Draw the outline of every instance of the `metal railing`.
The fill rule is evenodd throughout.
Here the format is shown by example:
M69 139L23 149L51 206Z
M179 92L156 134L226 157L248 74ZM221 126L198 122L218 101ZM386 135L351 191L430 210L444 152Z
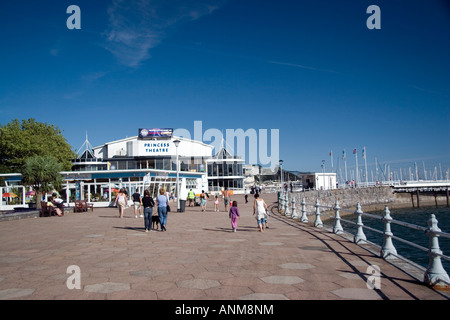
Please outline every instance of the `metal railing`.
M296 208L295 197L289 201L287 193L282 193L279 198L278 205L278 212L283 215L294 219L298 219L303 223L309 223L309 216L315 216L313 226L320 228L324 226L321 217L321 209L325 209L334 211L334 216L326 215L334 220L333 231L336 235L345 232L340 222L345 222L356 226L356 232L353 236L353 241L358 244L371 243L379 247L379 245L368 240L364 232L364 228L383 235L383 241L380 252L380 256L386 260L397 258L407 262L407 260L398 254L396 249L392 241L394 239L420 250L427 252L429 259L428 266L424 272L423 282L428 285L433 286L446 286L450 285L450 278L442 265L441 258L450 262L450 257L443 254L439 246L439 237L450 238L450 234L445 232L438 228L438 222L435 215L431 214L428 220L428 227L424 227L406 222L393 219L390 214L388 206L385 207L383 216L363 212L360 204L357 203L355 211L340 208L338 199L333 207L329 206L321 205L317 199L315 203L306 203L305 198L302 198L300 213ZM395 224L424 232L429 238L429 247L427 248L402 238L394 235L391 230L391 224ZM363 217L379 220L384 223L384 230L380 230L363 225ZM346 219L341 218L340 213L342 210L356 215L356 222Z

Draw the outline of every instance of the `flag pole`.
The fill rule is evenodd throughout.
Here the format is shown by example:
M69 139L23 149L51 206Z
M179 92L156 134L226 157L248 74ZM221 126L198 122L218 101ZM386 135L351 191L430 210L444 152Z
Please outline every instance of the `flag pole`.
M333 162L332 149L329 154L331 159L331 165L332 169L331 172L334 172L333 169L334 171L333 166Z
M345 184L348 180L347 169L346 158L345 148L343 152L343 156L345 171Z
M357 149L354 149L355 158L356 166L356 186L359 186L359 171L358 166L357 153Z
M367 162L366 157L367 159L366 153L366 149L364 145L363 152L363 156L365 163L365 170L366 180L365 178L366 182L366 187L368 187L368 177L367 166Z

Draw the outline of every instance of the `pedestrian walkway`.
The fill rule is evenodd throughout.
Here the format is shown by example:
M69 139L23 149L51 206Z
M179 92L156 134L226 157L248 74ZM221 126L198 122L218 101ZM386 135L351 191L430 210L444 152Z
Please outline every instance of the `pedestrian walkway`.
M68 213L63 217L35 218L0 222L0 299L172 299L193 300L220 299L281 300L316 299L330 300L345 299L448 299L445 295L423 285L396 267L348 240L329 232L296 222L291 219L272 216L269 220L269 229L261 233L252 214L252 202L245 204L242 196L234 196L238 201L241 215L236 232L232 232L228 213L224 212L223 202L219 203L221 212L214 212L213 200L208 201L207 212L201 212L200 207L187 207L184 213L169 212L167 232L156 231L144 232L143 218L136 219L132 207L125 210L125 217L119 220L117 208L96 208L94 212ZM67 272L68 266L78 266L81 272L80 289L68 289L67 280L72 274ZM367 279L371 277L369 266L378 266L381 273L379 290L367 289ZM275 195L262 195L268 203L275 201Z

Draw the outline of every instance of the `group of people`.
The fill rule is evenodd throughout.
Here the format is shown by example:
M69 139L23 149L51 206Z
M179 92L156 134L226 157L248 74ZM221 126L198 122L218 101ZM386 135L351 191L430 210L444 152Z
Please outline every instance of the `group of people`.
M157 215L162 231L167 231L167 217L170 210L169 198L164 188L161 188L155 202L148 189L144 191L144 195L142 198L138 189L136 191L131 197L133 201L135 217L138 218L138 213L144 218L145 232L152 230L153 211L153 207L157 206ZM259 232L263 232L267 227L268 206L262 198L256 192L253 208L253 214L256 218ZM230 197L230 193L226 187L223 193L225 211L229 213L229 217L231 221L232 231L236 233L238 221L240 215L237 201L231 201ZM127 207L127 194L123 188L121 188L116 196L115 204L119 209L119 218L123 218L124 209ZM202 212L206 211L206 204L208 195L202 190L202 194L200 196ZM215 212L218 212L219 201L219 197L216 195L214 200ZM143 216L141 213L141 207L143 207ZM229 211L228 209L228 205L231 205Z
M162 231L167 231L167 217L169 210L170 212L169 197L164 188L161 188L155 202L148 189L146 189L142 198L137 188L136 192L131 197L133 201L134 207L135 218L138 218L138 212L140 217L144 217L145 232L149 232L152 228L153 212L153 208L157 205L157 215L154 217L158 217L160 226ZM126 208L128 199L125 191L122 187L116 196L115 204L119 209L119 218L123 218L124 209ZM143 208L143 214L141 214L141 208Z
M206 211L207 199L209 198L209 194L202 190L202 191L199 197L200 199L200 203L201 211L204 212ZM228 212L228 207L230 203L230 193L227 187L226 186L223 192L223 199L225 207L225 211ZM195 198L195 194L194 192L191 188L187 196L188 202L189 200L188 205L189 207L194 206ZM219 212L219 196L215 194L214 201L214 210L215 212Z
M57 193L53 193L52 196L48 197L47 200L47 207L51 208L51 211L55 213L55 214L59 216L63 216L63 201L62 199L58 197Z
M268 212L268 207L264 200L260 197L258 193L256 193L254 202L253 207L253 213L256 217L257 223L259 229L258 232L263 232L268 226L267 222ZM229 217L231 220L232 231L236 233L237 227L237 223L240 216L237 201L233 201L229 213Z
M268 226L267 222L268 212L268 207L264 200L260 196L257 191L254 197L255 197L253 208L253 213L256 217L257 222L259 230L259 232L263 232ZM227 188L223 191L223 195L225 210L226 212L229 212L229 217L231 220L232 231L236 233L238 220L240 216L237 201L231 201L229 192ZM202 193L200 196L202 212L206 211L206 201L207 195L202 189ZM219 213L219 199L218 195L215 195L214 204L214 211ZM247 194L245 194L246 203L248 202L247 198ZM229 203L231 205L229 211L228 211L228 207Z

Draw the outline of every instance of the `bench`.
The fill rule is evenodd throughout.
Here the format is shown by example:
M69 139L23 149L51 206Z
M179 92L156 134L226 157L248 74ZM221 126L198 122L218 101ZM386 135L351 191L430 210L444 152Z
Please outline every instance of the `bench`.
M52 214L53 212L56 216L57 215L55 211L56 207L54 207L48 206L46 201L41 201L41 209L39 215L39 217L43 217L46 216L50 217ZM61 214L64 215L64 206L60 206L62 207L59 207L61 211Z
M92 203L84 202L86 207L86 210L91 209L92 213L93 212L94 204Z
M41 209L39 215L39 217L44 217L46 214L49 218L51 216L52 208L47 206L47 202L45 201L41 201Z
M93 210L94 205L93 203L89 203L84 200L75 200L75 205L74 212L85 212L89 210L87 209L91 209L92 212Z

